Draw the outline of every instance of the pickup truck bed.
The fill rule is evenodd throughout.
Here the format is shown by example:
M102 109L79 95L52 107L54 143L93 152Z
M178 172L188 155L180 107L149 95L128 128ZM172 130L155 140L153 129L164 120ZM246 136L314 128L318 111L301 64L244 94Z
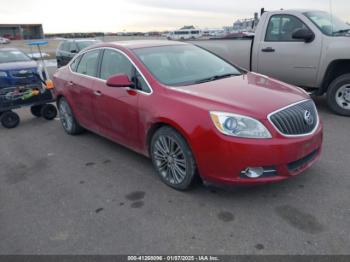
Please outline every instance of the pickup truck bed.
M249 71L250 71L250 63L251 51L252 39L219 39L201 40L199 39L197 40L188 41L194 44L210 51L230 62L239 66Z

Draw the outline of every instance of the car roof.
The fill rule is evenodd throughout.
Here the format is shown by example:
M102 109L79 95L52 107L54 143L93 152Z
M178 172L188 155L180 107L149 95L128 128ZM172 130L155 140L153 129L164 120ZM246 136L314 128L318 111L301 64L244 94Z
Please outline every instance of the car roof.
M186 43L177 41L161 40L131 40L129 41L122 41L107 43L109 44L118 47L123 47L129 49L147 48L152 47L168 46L181 45L189 45Z
M309 12L326 12L321 10L304 9L287 9L285 10L281 10L267 11L267 13L275 14L276 13L280 13L295 14L295 13L299 14Z

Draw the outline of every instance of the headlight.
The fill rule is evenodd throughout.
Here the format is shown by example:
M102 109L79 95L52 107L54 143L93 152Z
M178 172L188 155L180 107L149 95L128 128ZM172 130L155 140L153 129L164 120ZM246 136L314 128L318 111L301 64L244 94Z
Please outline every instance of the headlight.
M245 138L255 138L264 139L272 137L270 133L264 125L259 121L250 117L230 113L218 112L210 112L211 119L218 130L222 133L226 135Z
M0 70L0 77L7 77L8 76L6 72L1 72Z

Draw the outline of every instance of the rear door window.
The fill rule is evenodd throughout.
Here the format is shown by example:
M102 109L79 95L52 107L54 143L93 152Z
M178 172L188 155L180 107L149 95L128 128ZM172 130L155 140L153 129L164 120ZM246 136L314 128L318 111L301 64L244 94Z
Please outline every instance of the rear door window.
M99 58L100 51L98 50L93 50L95 51L90 51L83 54L80 62L77 68L77 73L94 77L97 77L98 57Z
M77 70L77 68L79 64L79 62L81 58L81 56L78 57L72 61L72 63L70 65L71 70L74 72L78 71Z

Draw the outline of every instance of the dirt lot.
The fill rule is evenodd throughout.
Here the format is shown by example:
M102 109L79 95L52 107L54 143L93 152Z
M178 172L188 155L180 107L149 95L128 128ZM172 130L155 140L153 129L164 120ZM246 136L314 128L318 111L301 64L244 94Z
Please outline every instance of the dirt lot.
M27 110L20 111L22 122L20 126L13 130L0 129L0 254L198 254L350 254L350 177L348 164L350 160L349 119L334 115L328 111L323 98L318 98L317 102L325 127L325 142L321 160L304 174L282 183L252 187L210 188L199 185L189 192L183 193L172 190L159 181L148 159L89 132L76 137L66 135L57 120L49 122L31 117Z

